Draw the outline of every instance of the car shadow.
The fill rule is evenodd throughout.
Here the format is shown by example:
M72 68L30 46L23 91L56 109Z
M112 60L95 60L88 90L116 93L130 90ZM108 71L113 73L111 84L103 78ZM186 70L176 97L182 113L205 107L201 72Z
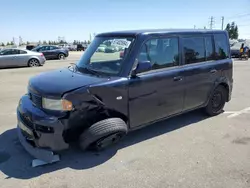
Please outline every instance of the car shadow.
M0 170L7 176L6 179L12 178L23 179L30 179L51 172L66 168L71 168L77 170L82 170L91 168L103 164L114 156L118 150L125 148L163 134L168 134L173 131L203 120L207 118L204 114L199 111L189 113L185 114L178 117L171 118L167 120L153 124L142 129L129 133L121 142L114 146L101 152L82 152L75 146L61 154L61 161L56 163L38 167L32 168L31 163L33 158L28 154L20 144L17 135L17 130L15 129L8 130L0 135Z

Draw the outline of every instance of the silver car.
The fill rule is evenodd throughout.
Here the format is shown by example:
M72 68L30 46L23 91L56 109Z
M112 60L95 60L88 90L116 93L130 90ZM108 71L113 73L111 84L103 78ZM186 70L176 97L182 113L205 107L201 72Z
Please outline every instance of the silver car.
M12 48L8 48L10 49L5 49L0 51L0 68L11 67L19 67L24 66L35 67L44 65L44 64L46 60L43 54L41 53L31 51L27 50Z

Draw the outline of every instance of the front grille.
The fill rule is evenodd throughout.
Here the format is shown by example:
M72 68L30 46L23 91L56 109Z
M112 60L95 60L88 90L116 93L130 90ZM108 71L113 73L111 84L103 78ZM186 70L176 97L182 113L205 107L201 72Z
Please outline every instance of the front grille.
M31 129L34 129L34 125L30 119L26 116L20 113L19 112L19 116L21 120L25 125Z
M30 98L33 104L39 108L42 108L42 97L38 95L33 93L29 93Z

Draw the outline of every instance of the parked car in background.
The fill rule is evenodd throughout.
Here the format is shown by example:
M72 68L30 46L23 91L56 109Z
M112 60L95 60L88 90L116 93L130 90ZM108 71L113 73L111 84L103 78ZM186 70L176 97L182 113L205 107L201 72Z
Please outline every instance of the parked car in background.
M242 43L244 43L244 46L248 46L246 47L250 48L250 43L243 42L236 42L238 43L234 43L231 47L231 56L234 58L239 58L240 56L240 50ZM250 58L250 54L249 52L249 56Z
M18 49L8 48L10 49L5 49L0 51L0 68L11 67L19 67L23 66L36 67L44 65L44 64L46 60L43 54L42 53L34 52L28 50L24 50Z
M41 45L43 46L38 46L32 49L32 51L41 52L42 52L47 60L50 59L65 59L69 54L69 50L65 48L61 48L57 46L51 45Z
M76 50L79 51L85 51L87 48L87 46L83 44L77 44Z
M118 51L118 47L114 46L107 46L105 49L105 53L113 53Z
M68 48L69 51L77 51L77 46L75 45L69 45Z
M26 45L26 50L31 50L37 46L38 45Z

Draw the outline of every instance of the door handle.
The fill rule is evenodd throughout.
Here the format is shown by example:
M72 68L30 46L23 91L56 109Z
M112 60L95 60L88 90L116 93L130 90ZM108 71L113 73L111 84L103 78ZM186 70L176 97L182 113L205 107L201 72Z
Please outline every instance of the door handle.
M216 69L212 69L211 71L210 69L210 73L214 74L215 73L218 71Z
M176 81L182 81L182 77L180 76L176 76L178 77L174 77L173 80Z

